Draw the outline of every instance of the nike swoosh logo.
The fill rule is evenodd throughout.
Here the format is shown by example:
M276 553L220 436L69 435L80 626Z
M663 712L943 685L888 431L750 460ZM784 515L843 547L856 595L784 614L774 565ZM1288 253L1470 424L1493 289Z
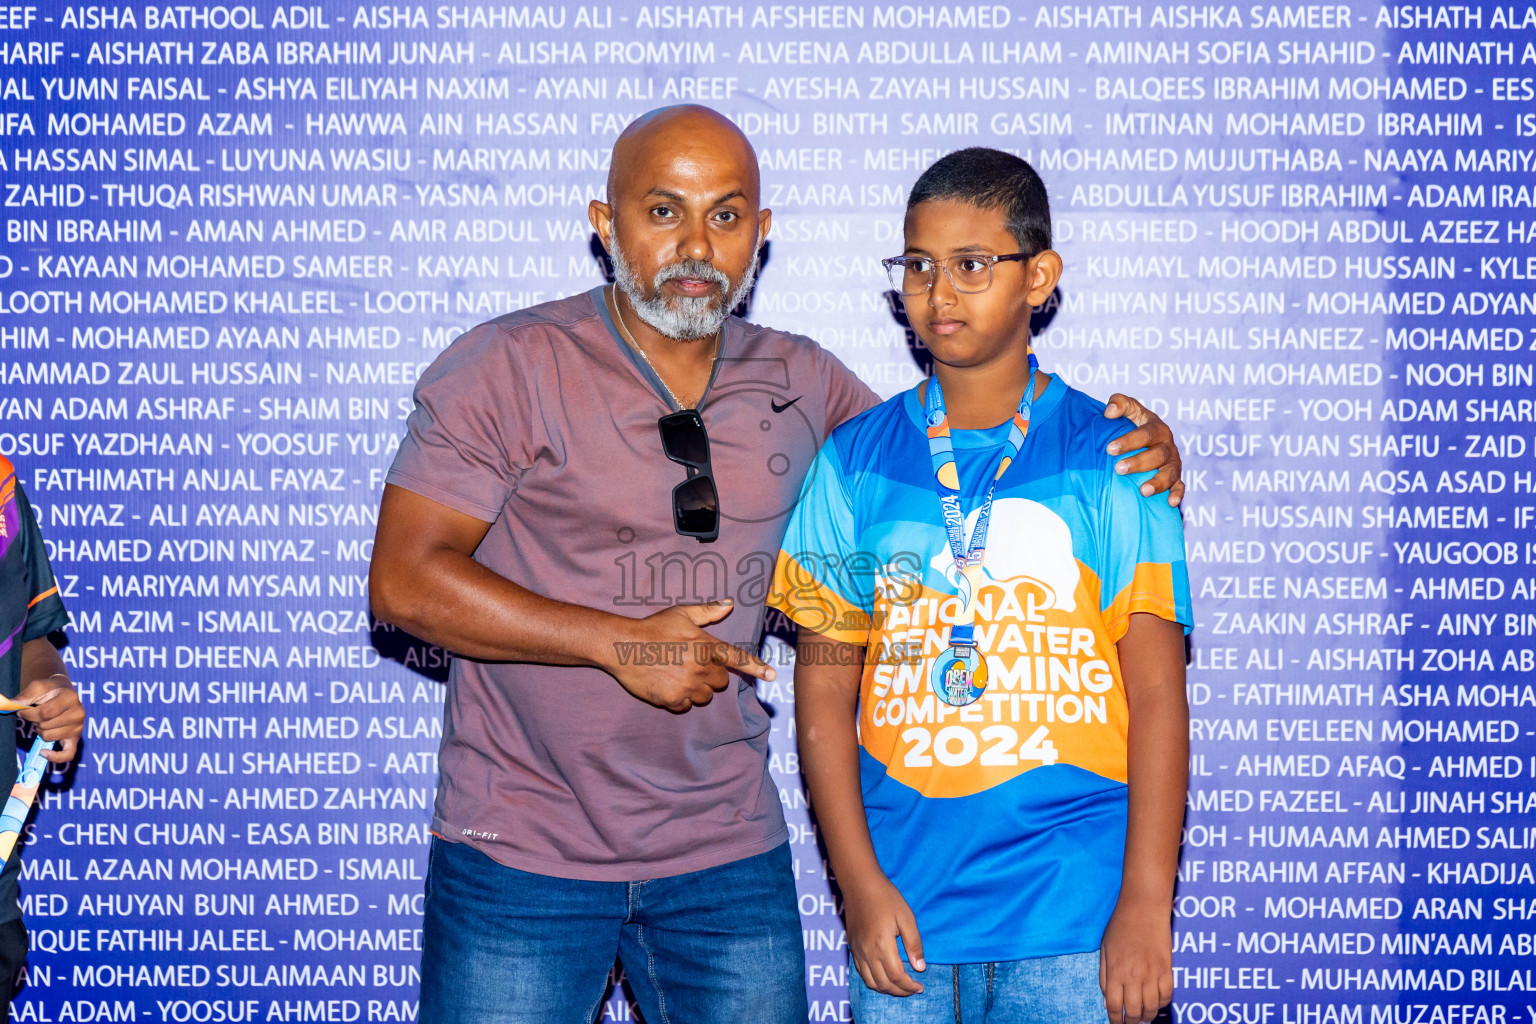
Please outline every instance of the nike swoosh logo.
M799 401L802 396L797 396L782 405L770 399L770 405L774 413L781 413Z

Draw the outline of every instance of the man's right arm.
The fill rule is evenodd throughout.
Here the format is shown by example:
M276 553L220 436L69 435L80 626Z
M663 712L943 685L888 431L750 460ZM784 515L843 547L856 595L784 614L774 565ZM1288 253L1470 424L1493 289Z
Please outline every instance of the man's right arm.
M484 567L471 557L492 525L398 486L385 485L369 578L370 601L374 614L427 641L474 659L604 667L602 643L615 637L614 615L541 597Z
M643 619L633 619L540 596L474 561L473 554L492 525L396 485L385 485L369 578L371 608L377 617L456 654L479 660L594 667L610 673L635 697L676 712L705 703L730 682L726 667L771 680L772 669L738 649L716 643L702 627L726 617L730 602L673 607ZM619 654L624 644L665 644L652 650L677 650L678 658L671 664L622 664Z

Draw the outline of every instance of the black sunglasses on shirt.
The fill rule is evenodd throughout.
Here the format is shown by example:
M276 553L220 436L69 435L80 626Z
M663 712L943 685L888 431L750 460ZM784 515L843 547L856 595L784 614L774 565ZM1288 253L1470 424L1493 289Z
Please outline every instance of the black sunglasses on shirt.
M662 417L657 421L666 458L686 466L688 477L674 488L672 497L675 528L680 535L693 537L702 543L715 541L718 537L719 517L718 493L712 476L708 436L700 416L695 409L685 409Z

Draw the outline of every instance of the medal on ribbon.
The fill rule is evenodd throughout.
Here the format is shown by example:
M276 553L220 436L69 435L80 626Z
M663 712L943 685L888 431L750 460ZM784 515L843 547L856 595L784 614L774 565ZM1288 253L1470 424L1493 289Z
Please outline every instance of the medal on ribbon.
M1005 445L1004 455L982 502L967 545L958 476L942 389L936 376L929 379L924 402L925 419L938 496L949 547L956 569L956 585L962 609L950 631L947 650L934 662L930 677L931 689L946 703L959 708L974 703L984 692L989 679L985 659L978 646L975 634L976 599L982 582L986 540L997 481L1017 457L1029 425L1034 392L1034 373L1039 367L1033 351L1029 355L1029 377Z
M945 703L959 707L968 705L976 701L985 690L987 682L987 672L985 664L974 644L957 644L952 636L951 645L935 664L932 679L933 689Z

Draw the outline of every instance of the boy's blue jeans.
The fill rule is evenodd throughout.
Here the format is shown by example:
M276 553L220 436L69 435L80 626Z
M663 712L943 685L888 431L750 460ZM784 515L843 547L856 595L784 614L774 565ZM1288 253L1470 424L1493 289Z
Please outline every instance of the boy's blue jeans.
M548 877L507 868L466 845L433 839L427 878L419 1020L429 1024L588 1024L596 1017L616 956L621 962L646 1024L713 1024L717 1022L804 1024L807 1018L802 937L788 844L743 860L680 876L639 882L597 882Z
M850 961L850 999L855 1024L1105 1024L1107 1018L1099 982L1099 955L1097 951L1009 962L954 965L928 963L926 971L917 974L906 964L908 973L925 987L922 993L902 998L868 990Z

